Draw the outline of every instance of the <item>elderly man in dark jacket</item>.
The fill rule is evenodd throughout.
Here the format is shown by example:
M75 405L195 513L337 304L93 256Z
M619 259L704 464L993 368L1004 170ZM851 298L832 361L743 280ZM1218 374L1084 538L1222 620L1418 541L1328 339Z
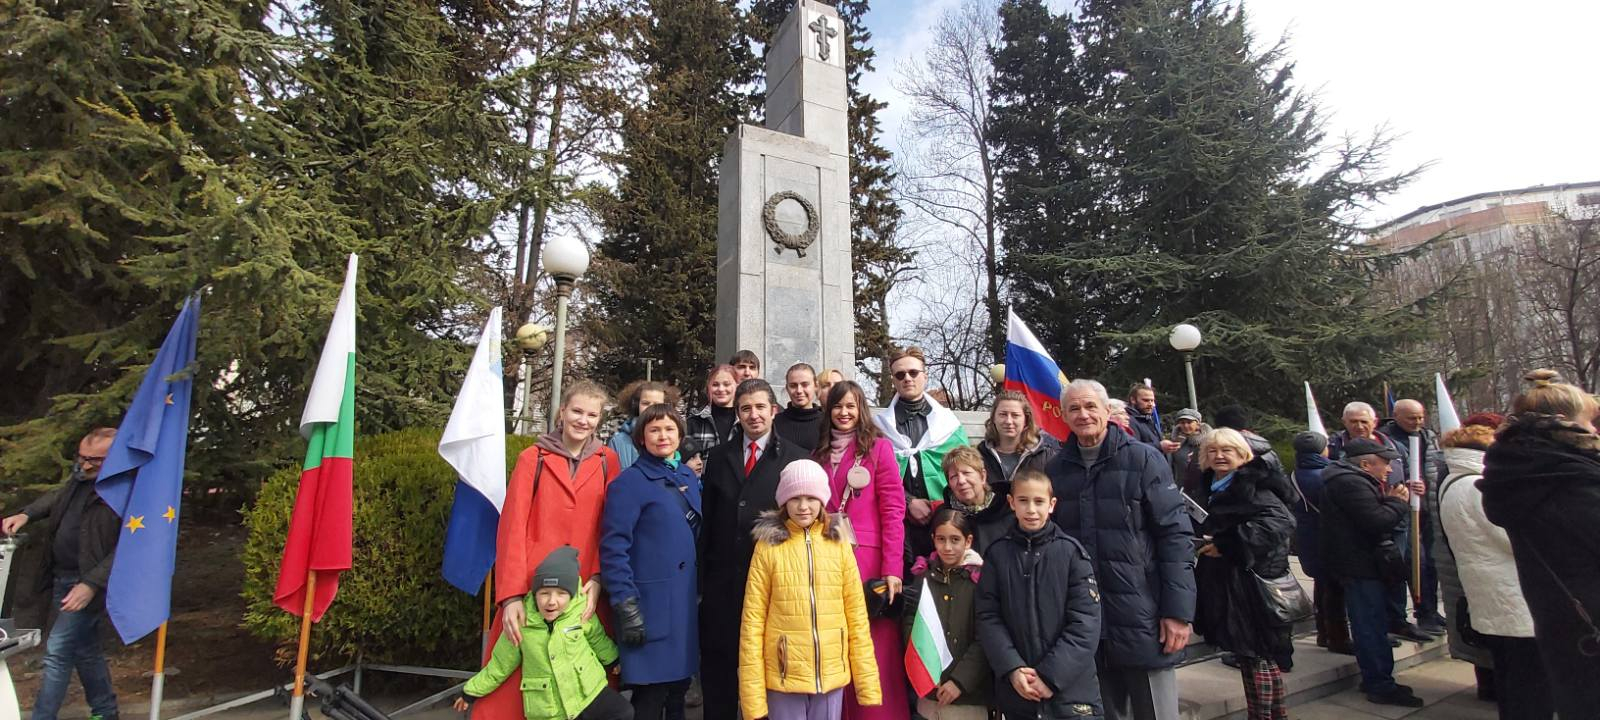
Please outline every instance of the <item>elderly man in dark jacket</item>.
M772 388L765 380L751 379L739 384L734 401L740 428L734 439L712 449L706 459L701 500L703 509L700 620L701 674L705 720L734 720L738 710L738 644L745 588L754 550L751 530L762 512L777 509L776 494L780 473L790 462L808 457L803 449L779 437L772 429L778 401Z
M1195 609L1194 550L1191 527L1182 494L1172 480L1166 458L1155 448L1133 440L1122 432L1108 432L1109 399L1103 385L1090 379L1070 382L1062 394L1063 413L1072 433L1047 471L1058 501L1053 520L1065 533L1082 543L1092 559L1103 597L1102 640L1096 657L1107 719L1165 720L1178 717L1177 675L1173 669L1189 639Z
M1321 571L1330 574L1341 584L1355 653L1362 677L1361 688L1370 702L1407 707L1423 707L1423 701L1393 679L1393 653L1386 634L1389 625L1388 596L1392 583L1404 583L1405 563L1393 540L1395 532L1409 517L1409 491L1404 483L1387 483L1389 464L1399 456L1394 450L1367 438L1356 438L1344 444L1344 459L1324 469L1320 524Z
M1416 623L1423 631L1433 635L1443 635L1446 628L1438 608L1438 596L1439 586L1433 548L1438 535L1435 519L1438 507L1437 490L1444 477L1442 455L1438 435L1426 426L1426 409L1422 403L1413 399L1400 399L1394 405L1394 418L1379 426L1378 432L1392 439L1405 450L1408 479L1411 471L1410 463L1418 463L1425 488L1418 531L1422 554L1421 573L1420 605L1414 609ZM1414 437L1418 439L1420 458L1410 457L1410 441Z
M1410 493L1421 495L1425 490L1424 483L1408 483L1407 448L1379 429L1376 410L1366 402L1354 401L1347 404L1342 414L1342 419L1345 429L1329 438L1328 450L1330 459L1337 461L1345 458L1345 445L1357 439L1367 439L1386 447L1394 455L1385 479L1388 484L1409 484ZM1388 606L1391 635L1398 638L1420 642L1430 641L1434 637L1406 619L1407 592L1405 587L1407 582L1393 584L1389 589ZM1410 540L1410 518L1408 513L1404 523L1395 530L1394 541L1409 562Z
M112 428L97 428L81 440L71 479L34 501L20 513L6 518L0 526L6 535L13 535L32 521L44 524L40 534L50 546L43 554L35 593L50 593L53 607L58 613L47 640L43 674L32 716L38 720L55 720L66 695L72 674L76 669L92 713L108 720L119 716L110 673L100 642L99 623L116 544L120 536L120 518L98 495L93 486L117 431Z

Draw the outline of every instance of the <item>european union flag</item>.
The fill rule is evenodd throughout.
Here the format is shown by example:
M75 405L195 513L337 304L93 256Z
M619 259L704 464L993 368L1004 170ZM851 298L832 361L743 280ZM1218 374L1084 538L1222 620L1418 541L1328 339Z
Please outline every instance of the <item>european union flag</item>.
M197 295L187 301L148 370L120 426L95 486L101 498L123 518L106 594L108 615L125 643L133 643L167 621L170 613L171 579L175 564L179 509L185 460L200 301Z

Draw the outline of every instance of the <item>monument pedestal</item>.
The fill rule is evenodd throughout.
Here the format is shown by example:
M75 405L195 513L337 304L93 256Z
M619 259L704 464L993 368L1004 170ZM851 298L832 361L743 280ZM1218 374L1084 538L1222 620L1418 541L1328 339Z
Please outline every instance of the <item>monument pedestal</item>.
M767 57L767 128L741 125L726 142L720 168L717 270L716 358L720 361L745 348L761 356L764 378L781 387L787 367L803 361L817 368L840 368L847 377L854 377L854 311L849 216L849 161L843 25L833 7L811 0L801 0L775 32Z

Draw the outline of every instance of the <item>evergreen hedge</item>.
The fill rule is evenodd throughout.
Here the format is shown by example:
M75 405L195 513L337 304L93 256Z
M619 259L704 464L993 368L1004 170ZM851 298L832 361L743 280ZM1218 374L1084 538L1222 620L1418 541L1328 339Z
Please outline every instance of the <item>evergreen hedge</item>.
M441 579L440 568L445 531L457 476L437 453L439 430L410 429L361 438L355 444L355 498L353 568L342 575L337 598L311 634L311 656L326 663L352 660L360 652L365 661L461 668L478 668L482 620L482 596L467 596ZM243 519L249 532L241 559L246 569L243 595L248 604L243 626L252 634L280 644L279 660L292 661L300 619L276 607L272 598L301 470L295 465L270 475ZM508 469L535 438L511 436L507 438Z

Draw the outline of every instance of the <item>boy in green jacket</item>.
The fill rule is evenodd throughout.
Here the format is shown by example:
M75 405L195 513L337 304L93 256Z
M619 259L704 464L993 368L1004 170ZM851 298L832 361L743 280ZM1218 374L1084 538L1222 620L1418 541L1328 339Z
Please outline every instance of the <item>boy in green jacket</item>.
M498 689L520 666L524 713L527 720L633 720L631 703L609 687L607 667L617 663L618 650L597 619L581 620L585 603L577 593L580 586L578 551L569 545L554 549L537 567L528 602L537 608L541 620L530 618L521 631L520 645L504 634L498 639L488 665L467 682L454 708L465 713L472 702Z

